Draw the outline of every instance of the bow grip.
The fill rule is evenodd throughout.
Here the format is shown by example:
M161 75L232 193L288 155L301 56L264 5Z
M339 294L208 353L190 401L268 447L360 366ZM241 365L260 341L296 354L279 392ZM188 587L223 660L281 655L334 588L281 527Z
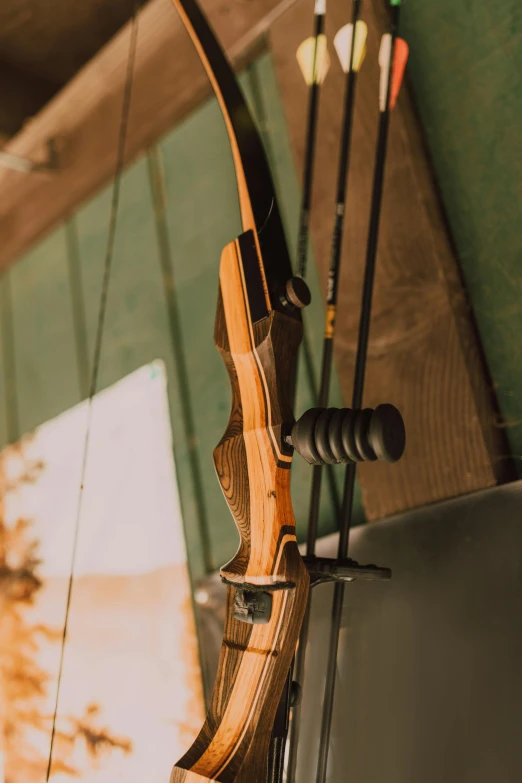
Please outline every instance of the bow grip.
M290 572L284 552L287 545L296 548L295 524L290 495L290 471L293 450L285 442L283 436L284 424L293 421L290 400L295 359L302 334L301 318L272 307L253 232L248 231L223 249L220 267L220 285L215 330L215 343L224 360L231 382L232 404L228 426L214 453L214 462L219 481L240 535L239 549L233 559L221 569L221 575L227 582L239 585L248 584L261 587L294 582L296 575Z
M290 399L295 358L302 331L300 316L285 313L283 308L272 307L255 238L250 230L223 249L220 270L220 287L214 339L224 359L231 382L232 402L229 424L213 455L217 474L240 535L240 546L234 558L220 570L228 584L226 620L217 676L206 721L194 744L172 769L171 783L259 783L266 780L270 739L279 701L292 661L308 597L309 577L297 547L290 493L291 449L282 440L283 424L292 421ZM248 584L271 594L271 612L266 624L251 625L236 618L237 597Z

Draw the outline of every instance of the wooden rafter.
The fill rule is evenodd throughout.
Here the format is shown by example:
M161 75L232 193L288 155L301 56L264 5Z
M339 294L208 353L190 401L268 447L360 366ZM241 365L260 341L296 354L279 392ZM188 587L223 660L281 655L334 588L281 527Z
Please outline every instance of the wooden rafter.
M121 113L122 96L128 57L130 28L127 24L24 129L5 146L5 150L19 156L39 160L46 158L48 139L55 139L60 162L57 173L29 175L0 168L0 270L7 267L26 249L107 182L113 176ZM152 0L140 13L138 47L128 130L126 162L130 162L211 94L211 88L195 51L170 0ZM233 63L238 67L247 63L259 50L259 41L277 15L292 4L294 0L258 0L254 3L236 4L232 15L228 0L207 0L202 5Z

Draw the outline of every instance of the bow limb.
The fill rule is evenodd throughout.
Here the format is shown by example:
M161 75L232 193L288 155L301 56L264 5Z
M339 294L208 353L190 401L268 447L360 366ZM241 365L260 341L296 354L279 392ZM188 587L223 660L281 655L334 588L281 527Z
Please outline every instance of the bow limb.
M268 287L267 298L278 300L287 281L292 275L290 261L280 215L274 193L274 187L261 140L230 65L214 36L207 21L195 0L172 0L192 40L211 83L223 115L232 151L238 189L239 202L243 231L252 230L258 254L263 257L263 262L270 280L262 282Z
M193 745L172 770L171 783L214 781L265 781L270 736L280 698L296 646L308 595L309 578L297 547L290 489L292 450L283 438L292 419L291 400L295 361L303 330L299 309L287 299L286 284L293 276L270 173L259 136L231 69L195 0L173 0L206 68L222 110L232 149L238 187L243 233L222 250L215 341L227 368L232 388L232 408L226 432L214 452L214 463L222 489L239 531L240 545L235 557L221 569L221 576L228 585L226 622L217 676L207 720Z

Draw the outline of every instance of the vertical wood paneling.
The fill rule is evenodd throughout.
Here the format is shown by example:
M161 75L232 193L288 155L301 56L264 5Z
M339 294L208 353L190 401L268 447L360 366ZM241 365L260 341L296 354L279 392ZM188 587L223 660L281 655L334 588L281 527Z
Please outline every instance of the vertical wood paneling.
M71 303L69 291L67 260L67 249L64 229L60 228L33 249L11 269L11 282L17 394L19 417L19 434L30 431L36 426L76 404L80 399L80 394L76 369L76 353Z
M122 177L120 202L103 335L103 343L97 390L105 388L154 358L163 358L167 355L168 335L164 309L158 306L162 292L153 211L151 202L146 161L142 160ZM79 212L76 219L79 246L81 255L82 282L85 298L86 325L89 356L92 357L99 315L100 299L109 220L109 205L112 189L108 188Z
M206 498L204 491L201 467L197 444L194 404L191 394L186 355L181 327L178 297L175 278L173 273L171 247L165 213L166 203L164 181L164 173L158 149L153 147L148 154L148 163L150 184L156 224L158 250L168 319L175 370L172 384L171 399L177 399L183 427L181 431L184 437L190 472L191 486L204 569L208 573L212 572L216 567L211 549Z
M154 359L164 360L167 370L177 472L189 553L194 574L200 577L205 571L205 549L201 534L201 523L198 516L200 503L194 493L190 460L190 451L185 436L182 416L179 412L178 374L172 348L168 309L166 303L156 220L152 198L147 160L143 159L123 176L113 261L110 279L99 376L98 391ZM75 219L81 256L82 284L85 297L87 336L90 358L93 352L99 309L111 193L110 186L80 211Z
M2 373L1 383L0 435L2 444L15 441L20 435L18 408L13 317L11 286L11 272L7 271L0 280L0 353Z
M230 396L228 376L213 343L214 325L217 298L220 249L241 231L235 178L229 145L220 111L215 101L211 101L184 122L159 145L163 165L166 205L165 220L172 251L172 267L187 371L188 391L195 415L194 434L201 466L201 479L209 515L209 541L215 564L220 565L230 559L237 547L238 535L215 476L212 454L225 429L230 409ZM174 426L182 429L182 406L179 402L173 412Z
M78 382L81 398L84 399L89 395L90 365L87 338L87 330L81 266L81 257L75 217L71 217L64 225L67 245L68 273L76 352L76 360L78 376Z
M5 315L3 304L3 295L2 291L4 284L5 275L0 278L0 444L3 445L8 441L7 432L7 384L8 380L6 372L6 366L4 354L4 340L5 340L3 323Z

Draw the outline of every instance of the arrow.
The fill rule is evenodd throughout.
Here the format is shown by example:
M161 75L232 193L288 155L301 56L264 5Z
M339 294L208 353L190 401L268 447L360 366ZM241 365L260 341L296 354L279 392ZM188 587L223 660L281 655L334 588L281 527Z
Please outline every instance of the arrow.
M408 47L405 41L397 37L397 32L401 0L390 0L391 16L390 31L383 36L379 54L380 77L379 92L379 109L380 115L374 171L367 250L362 298L352 404L352 409L359 410L362 404L371 315L373 290L387 146L390 114L396 104L403 78L408 55ZM325 783L328 758L328 751L331 729L339 637L344 597L344 583L335 585L329 647L316 783ZM352 521L356 463L349 463L346 468L340 523L340 530L337 559L342 560L348 556L349 536Z
M333 356L333 343L335 332L335 321L346 199L357 75L362 65L366 49L367 27L365 23L358 20L362 0L353 0L352 21L341 28L335 37L334 44L343 70L346 74L343 116L338 168L336 199L334 209L334 227L332 235L330 267L328 281L326 323L324 332L320 389L317 402L317 407L327 408ZM315 554L323 471L322 465L314 465L313 471L306 554L311 557ZM293 707L288 762L287 783L294 783L296 774L297 751L301 707L297 704ZM310 598L303 623L295 661L294 678L300 684L303 680L307 640L309 628Z
M322 84L328 72L330 65L330 59L327 47L327 40L324 31L324 26L326 10L326 0L316 0L314 9L315 27L314 35L304 40L297 49L296 56L304 79L308 86L315 84Z
M304 40L297 49L296 56L302 75L309 88L302 195L299 217L297 244L296 275L305 278L307 268L313 177L317 132L320 88L328 72L331 62L327 47L327 39L325 34L326 0L316 0L314 8L314 35ZM302 351L306 376L313 398L317 397L317 383L314 365L306 328L303 336ZM340 500L335 478L329 469L328 479L332 503L337 514L340 509Z
M300 211L297 248L297 275L304 277L306 272L309 235L309 227L313 173L316 143L320 85L324 82L330 66L330 58L328 53L326 36L324 31L326 8L326 0L316 0L314 11L315 27L314 36L308 38L299 45L296 56L301 72L306 83L310 88L309 95L305 152L302 198Z
M314 35L304 40L297 49L296 56L298 64L304 79L309 88L302 194L299 217L297 243L296 275L305 278L307 266L313 178L316 143L320 88L326 77L330 66L330 57L328 51L325 31L326 0L316 0L314 8ZM313 398L317 393L317 385L312 355L305 327L303 335L302 350L306 375ZM287 680L287 684L279 707L277 724L282 722L285 741L288 731L290 696L294 666L292 666ZM295 776L295 769L297 738L292 736L289 743L290 759L286 783L293 783ZM273 763L272 752L269 761L269 772L276 783L280 783L283 776L283 763ZM334 508L338 511L341 507L334 475L329 471L328 476ZM296 720L292 719L292 731L296 731ZM293 391L294 406L296 395L296 387ZM295 379L297 379L297 369L298 355L296 365ZM273 735L271 745L275 744ZM277 772L271 772L275 767ZM282 750L281 757L285 756Z

